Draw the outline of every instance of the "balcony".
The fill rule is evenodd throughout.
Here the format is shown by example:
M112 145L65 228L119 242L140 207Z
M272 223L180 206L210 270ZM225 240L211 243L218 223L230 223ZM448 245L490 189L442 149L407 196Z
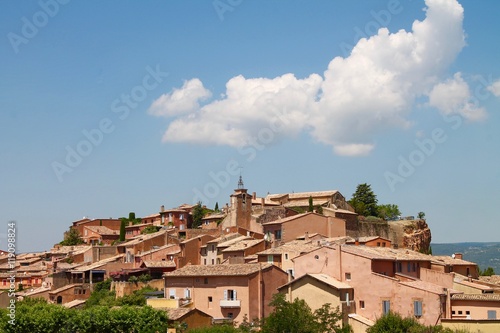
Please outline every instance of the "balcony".
M237 300L236 299L232 300L220 300L220 307L223 308L240 308L241 306L241 300Z

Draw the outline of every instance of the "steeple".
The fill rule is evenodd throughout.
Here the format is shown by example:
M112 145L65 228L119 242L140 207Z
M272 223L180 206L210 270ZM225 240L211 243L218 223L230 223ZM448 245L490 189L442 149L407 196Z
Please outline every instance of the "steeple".
M244 185L241 174L240 174L237 188L240 189L244 189Z

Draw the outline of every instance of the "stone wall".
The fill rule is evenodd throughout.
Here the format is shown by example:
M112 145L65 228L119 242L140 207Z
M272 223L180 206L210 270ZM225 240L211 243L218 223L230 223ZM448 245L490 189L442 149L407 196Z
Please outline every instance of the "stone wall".
M111 284L111 290L115 290L116 294L116 297L123 297L124 295L128 295L132 294L134 290L139 290L149 285L150 287L155 288L159 290L164 290L164 279L155 279L157 280L152 280L146 283L140 282L135 283L133 282L117 282L113 281Z

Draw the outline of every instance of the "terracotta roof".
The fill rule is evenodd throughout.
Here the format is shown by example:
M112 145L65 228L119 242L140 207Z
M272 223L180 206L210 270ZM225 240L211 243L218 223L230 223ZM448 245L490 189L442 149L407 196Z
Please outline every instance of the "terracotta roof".
M211 214L202 218L202 220L220 219L219 218L221 219L227 216L225 215L227 214L219 213L217 214Z
M453 300L461 300L480 301L489 301L500 302L500 294L494 294L488 293L486 294L456 294L451 296L452 301Z
M139 235L133 238L129 241L121 244L118 246L122 247L125 246L130 246L138 244L146 240L148 240L155 237L163 235L167 233L167 229L162 229L157 232L149 234L145 234Z
M93 247L90 245L79 245L75 246L62 246L58 248L54 248L50 250L50 253L55 254L67 254L71 252L73 253L71 254L77 254L82 253L88 250Z
M245 240L251 240L252 238L248 236L242 236L234 238L233 239L218 243L217 246L217 248L226 248L239 243Z
M412 281L400 282L401 285L403 285L417 289L423 290L429 292L440 295L442 294L446 294L446 292L443 287L443 286L428 282L419 280L414 280L416 281ZM460 291L449 289L451 295L452 294L460 293Z
M119 234L117 230L113 230L107 227L103 226L85 226L84 228L88 229L92 231L101 235L117 235Z
M66 285L57 289L52 290L48 293L52 294L55 294L75 287L81 286L81 284L68 284L70 285Z
M469 287L481 290L484 292L485 291L489 291L493 292L494 289L488 286L483 285L478 283L470 282L466 280L462 280L464 281L456 281L454 282Z
M364 237L358 237L357 239L359 242L360 243L364 243L378 239L384 240L390 242L392 241L388 239L378 236L368 236ZM348 240L347 239L346 243L355 243L356 241L356 238L352 238Z
M287 222L313 214L321 216L325 218L328 218L326 217L315 213L309 212L305 212L307 213L303 213L295 215L285 218L279 218L276 220L264 223L261 224L264 225L270 225L286 223Z
M436 264L453 265L476 265L476 263L470 262L465 260L454 258L450 256L432 256L431 261Z
M309 206L309 200L307 199L303 200L294 200L283 204L284 207L304 207ZM313 207L320 206L327 204L329 201L327 200L321 199L313 199Z
M295 240L283 244L274 248L269 249L256 253L260 255L281 254L287 252L306 253L318 248L316 244L311 243L310 241L300 240Z
M291 199L295 199L304 198L308 200L309 196L313 198L318 197L331 196L338 192L337 190L329 190L331 191L327 191L305 192L289 193L281 194L268 194L266 198L280 198L287 195Z
M176 263L175 262L170 260L165 260L167 261L143 261L143 265L148 268L167 268L176 267Z
M168 251L165 251L165 255L167 255L176 254L180 252L180 246L176 244L166 244L166 245L158 247L159 248L154 248L148 251L142 252L140 254L136 254L136 257L143 257L143 256L151 254L158 251L167 249L168 247Z
M152 218L156 217L160 217L160 214L158 213L153 213L155 214L151 214L143 217L140 219Z
M83 304L86 303L86 300L81 300L77 299L63 304L62 305L67 308L73 308Z
M380 259L384 260L421 261L432 261L432 256L423 254L418 252L407 249L395 249L387 247L375 247L359 245L342 245L342 251L344 252L353 254L361 256L370 259L375 260Z
M352 289L352 287L348 284L340 281L326 274L322 274L321 273L317 274L307 274L300 276L302 277L297 278L278 288L279 289L283 288L283 287L287 286L307 277L310 277L321 282L330 286L338 290L341 289Z
M179 308L166 308L165 311L167 312L169 321L170 320L177 320L181 318L190 312L194 310L193 308L181 307Z
M76 273L83 272L90 270L96 269L108 263L116 261L124 257L126 255L124 254L120 254L115 256L101 260L92 264L85 266L81 266L71 270L72 273Z
M23 296L32 296L45 292L50 291L50 289L49 287L45 287L41 286L43 287L39 287L32 290L30 289L24 292L21 292L16 295Z
M246 240L242 240L237 243L230 246L223 250L221 251L224 252L238 251L243 250L249 248L258 244L265 241L262 239L244 239Z
M238 233L228 233L230 234L223 235L217 238L215 238L207 242L207 244L223 242L236 238L241 237L242 235Z
M215 265L188 265L169 273L165 273L164 276L167 277L184 276L188 277L205 276L247 276L257 272L261 269L266 269L274 265L269 263L259 264L258 263L254 264L233 264L221 265L223 264Z

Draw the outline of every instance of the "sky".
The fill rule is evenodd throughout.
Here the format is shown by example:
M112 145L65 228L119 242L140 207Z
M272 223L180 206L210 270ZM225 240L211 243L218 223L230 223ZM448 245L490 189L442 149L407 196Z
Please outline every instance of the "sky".
M369 183L380 204L397 204L405 217L424 212L432 233L432 242L500 241L499 215L496 206L500 197L500 49L498 43L500 2L467 0L279 1L260 0L168 1L74 1L64 0L11 1L0 1L0 222L0 249L8 248L8 223L15 220L16 252L47 250L60 241L72 222L83 218L118 218L134 211L138 217L157 213L162 205L168 208L200 201L210 208L227 203L241 175L247 190L261 196L271 193L338 190L349 200L359 184Z

